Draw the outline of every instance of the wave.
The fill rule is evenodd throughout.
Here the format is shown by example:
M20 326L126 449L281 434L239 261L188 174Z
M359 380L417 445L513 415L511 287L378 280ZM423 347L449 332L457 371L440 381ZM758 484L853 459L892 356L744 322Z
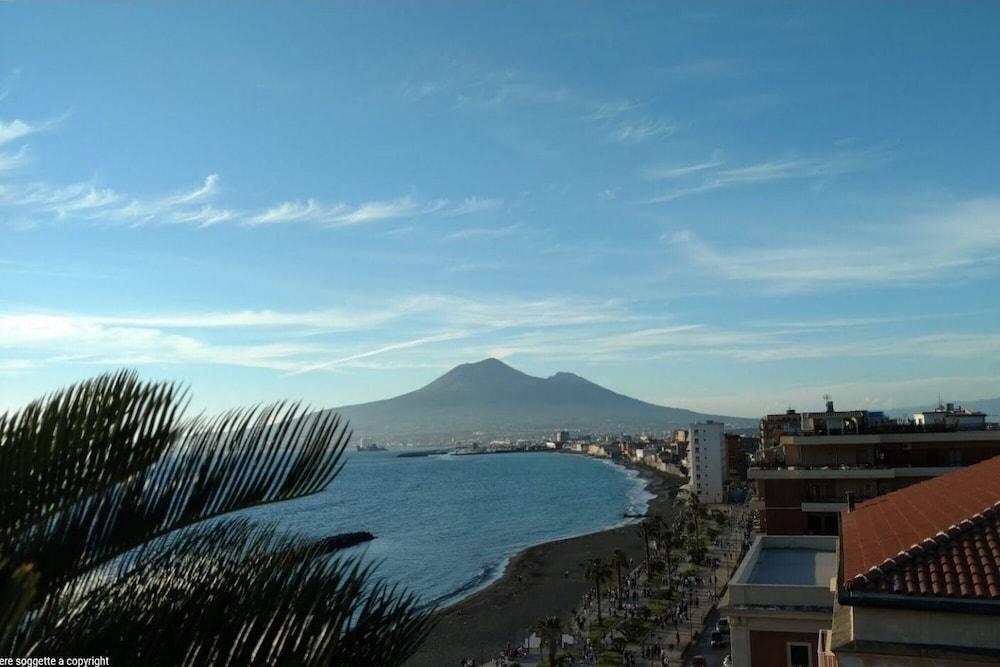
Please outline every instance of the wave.
M444 606L445 602L455 603L467 597L492 583L500 577L510 559L508 556L504 558L484 564L478 573L454 589L436 597L426 603L425 607L435 607Z
M627 467L608 459L597 459L602 463L612 467L621 472L633 483L627 494L626 499L625 514L645 514L648 510L650 502L656 495L647 489L647 480L642 477L639 471L634 468ZM620 525L634 522L632 519L620 523Z

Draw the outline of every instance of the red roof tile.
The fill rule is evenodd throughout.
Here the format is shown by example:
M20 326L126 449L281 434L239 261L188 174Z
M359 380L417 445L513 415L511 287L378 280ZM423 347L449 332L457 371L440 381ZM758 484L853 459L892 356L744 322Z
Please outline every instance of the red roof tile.
M859 504L854 511L842 514L842 542L845 588L850 590L944 597L1000 599L1000 456Z

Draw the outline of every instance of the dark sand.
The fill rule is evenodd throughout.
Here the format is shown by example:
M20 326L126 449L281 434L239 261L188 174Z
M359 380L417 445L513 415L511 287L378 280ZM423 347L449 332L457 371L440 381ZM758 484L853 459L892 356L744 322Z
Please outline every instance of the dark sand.
M642 558L643 547L634 524L610 530L544 544L529 548L514 557L499 580L476 594L442 611L439 623L418 652L406 663L406 667L458 667L464 658L474 658L477 663L494 658L509 642L514 647L525 638L538 620L548 615L557 615L567 620L591 585L584 577L586 561L595 557L610 558L615 549L621 549L637 562ZM671 509L668 491L683 483L683 479L645 468L638 468L647 481L647 489L656 496L649 504L648 514L658 514L666 518Z

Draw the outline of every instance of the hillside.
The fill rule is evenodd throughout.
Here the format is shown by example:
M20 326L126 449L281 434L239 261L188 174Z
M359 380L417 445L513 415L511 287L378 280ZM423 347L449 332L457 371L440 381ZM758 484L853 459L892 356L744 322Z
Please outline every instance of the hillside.
M756 424L755 420L704 414L682 409L651 404L609 390L572 373L561 372L547 378L534 377L521 372L496 359L487 359L479 362L460 365L420 389L389 399L334 409L349 419L357 441L362 437L389 442L440 443L455 438L518 436L540 436L562 428L590 433L661 431L685 426L693 421L713 419L744 428Z

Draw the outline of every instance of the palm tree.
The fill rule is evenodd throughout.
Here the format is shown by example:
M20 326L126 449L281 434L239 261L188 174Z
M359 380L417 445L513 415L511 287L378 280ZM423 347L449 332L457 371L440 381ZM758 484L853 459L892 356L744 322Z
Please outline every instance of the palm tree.
M596 591L598 618L598 622L602 624L601 599L601 583L609 578L611 574L610 566L598 557L587 562L585 574L586 578L594 582Z
M648 572L650 557L649 550L649 544L653 534L653 524L648 518L639 524L638 529L639 535L643 542L644 548L644 562Z
M338 415L328 412L310 414L296 403L232 411L212 419L184 417L188 392L172 383L142 383L133 371L98 376L0 416L0 654L19 657L101 655L114 664L174 665L273 664L330 665L399 665L413 653L430 630L433 616L412 597L373 579L371 568L354 556L329 555L329 544L231 515L235 511L310 495L325 489L341 469L350 434Z
M563 629L561 620L555 615L542 618L536 625L536 630L543 643L547 644L549 653L548 662L551 667L555 667L556 663L556 654L561 642Z
M622 573L622 567L628 567L628 560L626 554L620 549L616 549L613 553L612 563L616 569L617 577L619 601L619 606L621 603L621 599L623 586Z
M671 569L671 552L674 546L674 534L667 523L658 514L655 518L657 525L657 545L662 555L665 554L666 568L668 577Z

